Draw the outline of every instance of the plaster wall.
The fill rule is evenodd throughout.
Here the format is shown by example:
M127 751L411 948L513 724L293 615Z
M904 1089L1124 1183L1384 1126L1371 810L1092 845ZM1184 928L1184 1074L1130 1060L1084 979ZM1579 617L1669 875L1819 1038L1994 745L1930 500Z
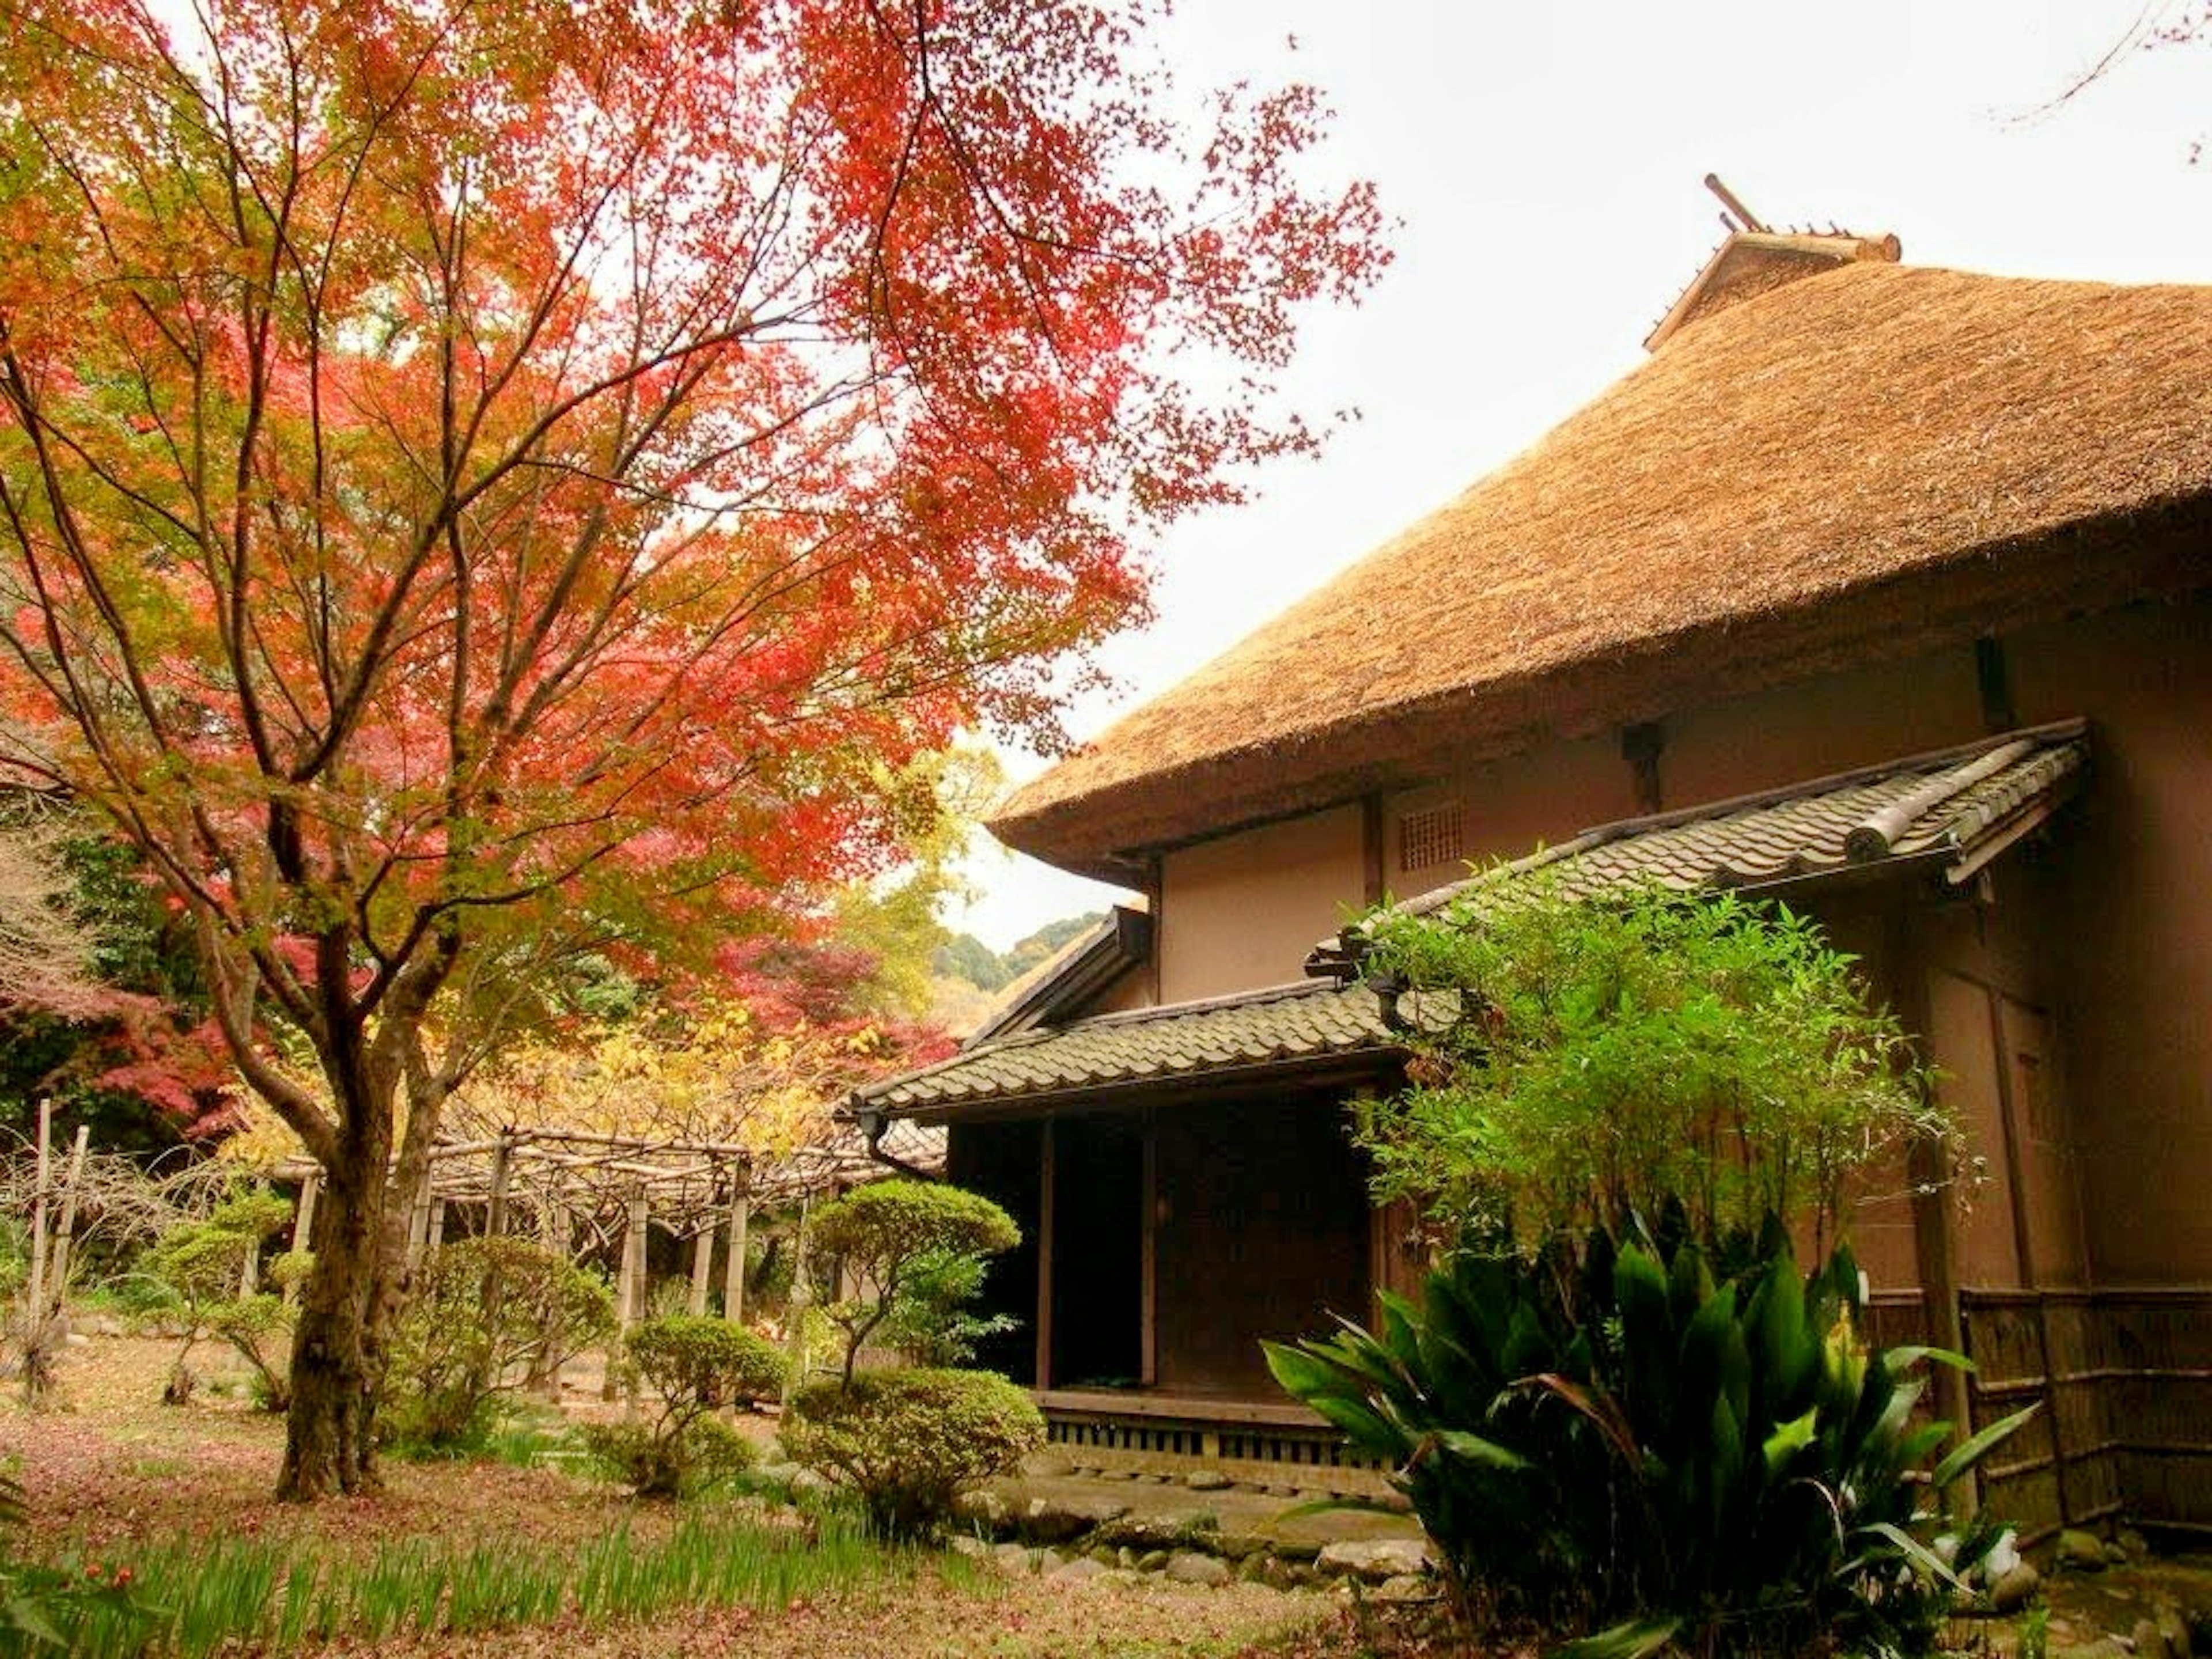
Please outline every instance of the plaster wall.
M1311 947L1337 929L1346 909L1359 907L1365 890L1362 812L1356 804L1269 824L1169 853L1162 860L1161 901L1156 925L1160 1002L1170 1004L1297 981Z

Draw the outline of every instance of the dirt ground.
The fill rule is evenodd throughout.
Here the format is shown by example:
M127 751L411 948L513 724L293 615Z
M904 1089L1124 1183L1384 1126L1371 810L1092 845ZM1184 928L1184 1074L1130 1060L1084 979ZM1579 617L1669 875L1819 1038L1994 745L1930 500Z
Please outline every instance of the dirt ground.
M0 1406L0 1459L19 1470L31 1504L25 1553L42 1556L73 1547L117 1562L151 1540L188 1534L308 1540L319 1552L369 1551L382 1540L422 1536L464 1544L494 1536L575 1543L625 1523L643 1537L667 1528L674 1507L634 1502L612 1486L567 1470L386 1460L382 1494L309 1506L282 1505L270 1499L283 1443L281 1422L209 1387L181 1408L159 1402L173 1344L128 1337L94 1337L64 1357L58 1407L29 1413L12 1397ZM993 1659L1075 1659L1097 1656L1352 1655L1358 1632L1333 1598L1243 1584L1212 1589L1109 1576L1072 1585L983 1571L944 1571L924 1564L897 1586L762 1614L744 1610L698 1613L649 1626L595 1631L559 1626L502 1633L477 1641L395 1642L371 1650L343 1643L325 1650L337 1654L562 1655L592 1659L666 1655L826 1659L840 1656L991 1656ZM211 1350L198 1358L222 1382ZM590 1390L578 1410L599 1409Z

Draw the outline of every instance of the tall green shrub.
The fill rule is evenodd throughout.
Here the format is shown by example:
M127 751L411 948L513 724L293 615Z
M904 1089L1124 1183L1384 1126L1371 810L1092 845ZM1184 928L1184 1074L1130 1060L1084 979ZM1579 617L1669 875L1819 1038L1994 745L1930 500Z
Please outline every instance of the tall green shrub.
M1854 958L1833 947L1810 919L1724 895L1691 895L1654 887L1579 899L1537 877L1474 885L1449 908L1423 915L1380 911L1360 925L1370 980L1403 988L1399 1006L1413 1018L1411 1085L1395 1099L1365 1109L1357 1131L1373 1158L1380 1194L1419 1200L1449 1232L1510 1231L1526 1244L1600 1225L1619 1236L1671 1199L1685 1206L1692 1236L1707 1243L1753 1232L1769 1212L1808 1222L1821 1249L1838 1237L1850 1176L1920 1139L1951 1146L1957 1136L1893 1018L1870 1006Z
M276 1295L245 1290L248 1267L291 1218L291 1205L266 1188L237 1187L206 1216L173 1225L146 1251L140 1264L168 1298L183 1331L163 1396L174 1404L188 1400L198 1382L189 1362L195 1346L210 1337L227 1342L252 1370L258 1401L266 1409L282 1412L289 1404L289 1353L293 1313ZM295 1272L305 1252L281 1258L286 1274Z
M419 1271L412 1295L394 1327L379 1429L392 1443L444 1452L475 1446L488 1435L501 1401L612 1335L616 1323L611 1293L601 1279L541 1244L519 1237L495 1237L459 1241L433 1252Z
M638 1421L586 1427L586 1443L600 1462L644 1496L683 1497L748 1465L751 1445L712 1414L720 1408L746 1407L781 1394L787 1364L778 1348L750 1330L716 1318L681 1315L643 1322L625 1337L625 1364L651 1393L646 1415Z

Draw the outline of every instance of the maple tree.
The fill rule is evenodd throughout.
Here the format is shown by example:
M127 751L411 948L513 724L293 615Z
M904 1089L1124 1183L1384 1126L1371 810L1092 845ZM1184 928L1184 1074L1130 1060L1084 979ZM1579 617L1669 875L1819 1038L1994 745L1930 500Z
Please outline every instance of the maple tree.
M327 1172L300 1315L283 1492L304 1498L372 1484L374 1408L407 1212L445 1097L575 957L768 933L799 896L873 869L896 841L882 777L965 727L1050 734L1066 659L1142 611L1146 526L1237 491L1246 464L1313 442L1272 392L1301 304L1359 294L1384 258L1370 191L1309 185L1303 158L1324 123L1311 90L1224 94L1180 118L1144 0L1008 5L999 0L204 0L187 14L131 0L0 0L0 713L36 738L1 757L109 815L145 855L193 929L228 1053Z

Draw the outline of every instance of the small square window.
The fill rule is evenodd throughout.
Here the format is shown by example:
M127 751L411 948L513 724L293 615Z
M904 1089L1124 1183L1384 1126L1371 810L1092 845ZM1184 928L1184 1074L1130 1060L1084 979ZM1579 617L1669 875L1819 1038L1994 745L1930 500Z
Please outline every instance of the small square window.
M1399 821L1399 868L1406 872L1425 871L1462 861L1464 855L1463 816L1461 803L1455 802L1405 814Z

